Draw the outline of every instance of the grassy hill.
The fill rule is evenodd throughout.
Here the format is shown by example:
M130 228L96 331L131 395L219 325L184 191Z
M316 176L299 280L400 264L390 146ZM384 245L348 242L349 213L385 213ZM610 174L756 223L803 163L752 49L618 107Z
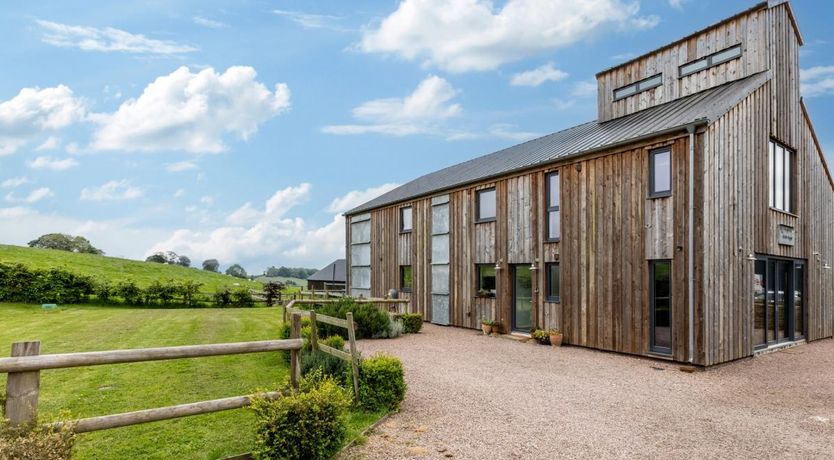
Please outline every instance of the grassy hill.
M231 286L237 283L257 289L261 289L261 283L236 278L223 274L213 273L198 269L88 254L79 254L63 251L4 245L0 245L0 263L19 263L31 268L46 269L55 267L65 269L74 273L91 276L97 279L106 280L115 283L131 279L140 287L145 287L153 282L174 279L182 281L189 280L203 284L202 291L211 292L222 286Z
M279 282L287 284L292 283L296 286L300 288L306 288L307 282L305 279L290 277L285 277L279 276L273 277L261 276L255 277L255 281L263 283L274 282Z

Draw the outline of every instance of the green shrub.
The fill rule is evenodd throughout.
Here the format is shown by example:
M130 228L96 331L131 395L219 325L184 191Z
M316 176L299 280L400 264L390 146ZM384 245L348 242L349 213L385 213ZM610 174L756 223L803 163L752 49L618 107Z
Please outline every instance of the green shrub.
M111 297L114 293L114 289L110 282L106 280L99 280L96 284L94 293L96 297L98 302L106 304L111 301Z
M119 283L116 289L117 295L123 299L125 303L133 305L141 304L142 298L142 290L131 280Z
M402 321L403 325L403 333L405 334L418 333L421 329L423 325L423 318L421 314L403 314L398 316L398 319Z
M330 336L323 340L324 344L336 349L340 350L344 350L345 344L345 339L338 335L333 335L335 336Z
M397 410L405 396L406 388L404 377L404 370L401 362L398 358L384 354L377 354L369 358L362 360L359 375L359 389L358 404L364 409L369 411L390 410Z
M397 338L403 334L403 323L398 319L389 319L389 325L388 330L385 336L387 338Z
M240 287L233 292L232 293L232 302L235 307L244 308L253 307L255 302L253 297L248 288L244 287Z
M320 351L309 350L309 351L303 352L300 359L301 363L301 372L302 376L307 376L315 372L320 372L321 374L332 378L341 385L345 385L350 374L350 363L344 360Z
M355 331L357 339L388 337L390 318L388 313L379 309L373 304L365 303L359 304L350 298L344 298L336 302L323 304L316 312L329 316L345 319L348 312L353 312L353 316L356 327ZM344 338L348 338L346 329L339 327L325 325L321 325L320 329L327 335L340 335Z
M232 297L231 292L228 287L224 286L217 289L213 296L213 299L215 306L223 308L231 305L232 301Z
M21 431L10 428L4 422L0 422L0 459L33 460L70 460L71 452L75 439L74 435L68 430L53 430L37 429L30 431Z
M256 459L274 459L305 460L330 459L341 447L347 435L347 412L350 405L350 398L346 391L330 378L322 377L320 373L314 373L302 380L299 391L289 391L287 395L273 400L259 399L253 400L252 408L256 415L256 441L253 453Z

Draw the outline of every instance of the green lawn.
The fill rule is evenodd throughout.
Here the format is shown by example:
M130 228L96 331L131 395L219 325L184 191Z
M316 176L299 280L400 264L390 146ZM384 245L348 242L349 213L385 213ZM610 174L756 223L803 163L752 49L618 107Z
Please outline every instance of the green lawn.
M64 251L5 245L0 245L0 262L9 263L19 263L31 268L41 269L62 268L80 274L115 283L131 279L140 287L145 287L155 281L166 281L172 279L182 281L189 280L203 284L202 291L214 293L219 286L232 286L235 282L256 289L261 289L261 283L235 278L227 275L205 271L200 269L154 263L88 254L78 254ZM199 260L192 263L199 265Z
M36 306L0 303L0 357L8 356L12 341L41 340L41 354L273 339L279 335L281 309L132 309L124 307L70 306L48 311ZM42 421L56 420L61 411L68 411L73 418L94 416L246 394L262 389L273 388L287 379L288 369L277 353L254 354L101 366L61 370L46 370L41 373L40 415ZM74 459L133 459L213 459L250 451L253 443L253 415L244 409L79 435ZM379 418L382 414L353 414L350 421L352 438ZM0 391L5 389L6 374L0 374Z

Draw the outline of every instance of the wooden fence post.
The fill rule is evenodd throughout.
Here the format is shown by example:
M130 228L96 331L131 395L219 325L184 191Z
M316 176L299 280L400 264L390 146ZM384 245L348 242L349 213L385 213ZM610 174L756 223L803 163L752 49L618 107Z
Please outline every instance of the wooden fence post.
M312 350L319 350L318 343L318 328L316 320L316 313L313 309L310 312L311 329L310 338L311 346Z
M359 383L358 379L359 375L359 369L358 360L359 358L356 343L353 318L352 312L347 312L346 316L348 333L352 368L354 391L354 396L358 401L359 395Z
M298 388L298 383L300 379L300 350L294 348L291 352L291 372L290 381L293 388ZM301 337L301 317L300 313L292 313L292 321L291 338L297 339Z
M37 415L40 379L40 370L23 372L9 373L6 386L6 395L5 414L13 427L34 427L37 420ZM31 342L17 342L12 344L11 357L35 356L40 354L40 340Z

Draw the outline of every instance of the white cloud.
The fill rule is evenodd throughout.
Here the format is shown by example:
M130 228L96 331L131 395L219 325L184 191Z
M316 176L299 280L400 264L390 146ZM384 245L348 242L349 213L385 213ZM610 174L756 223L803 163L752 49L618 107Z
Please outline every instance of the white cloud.
M314 14L297 11L275 9L272 13L284 17L301 26L308 29L326 29L340 31L345 31L346 29L340 27L336 24L341 18L337 16L330 15Z
M206 195L205 196L201 196L199 200L201 204L205 205L210 206L214 204L214 198L210 196Z
M574 84L573 88L571 91L571 95L578 98L584 98L589 97L596 96L598 89L598 82L594 79L584 81L580 81Z
M489 0L402 0L396 10L374 27L366 27L358 47L362 52L393 54L408 60L418 60L451 72L481 71L494 69L508 62L566 47L585 39L607 28L646 27L656 25L658 17L638 17L639 3L616 0L508 0L499 7Z
M37 202L45 198L49 197L54 196L53 192L49 188L45 187L41 187L30 192L26 197L20 198L16 198L12 192L8 193L5 197L6 201L11 202L19 202L32 204Z
M59 138L54 136L50 136L34 150L38 151L42 151L53 150L59 147L61 142Z
M286 84L276 84L274 93L256 79L256 71L251 67L231 67L219 74L211 67L195 73L183 66L170 74L159 77L146 87L139 98L125 101L115 113L95 116L100 126L96 132L91 147L96 150L150 151L167 150L181 150L196 153L218 153L227 149L223 139L225 134L231 134L245 140L256 132L260 124L290 108L290 92Z
M191 19L195 24L214 29L220 29L227 28L228 25L220 21L215 20L207 18L200 16L195 16Z
M482 131L474 131L460 130L449 132L445 140L454 141L476 140L478 139L493 138L503 139L520 142L541 136L537 133L517 130L517 126L506 123L498 123L490 126L486 129Z
M640 30L646 30L651 29L657 26L661 21L660 17L656 15L650 15L648 16L632 18L629 22L630 28Z
M558 111L562 111L567 110L574 107L576 101L572 99L568 99L554 98L552 101L554 106Z
M75 167L79 164L75 159L71 158L61 159L44 156L38 156L35 160L28 162L28 166L33 169L46 169L56 171L63 171Z
M834 95L834 66L817 66L801 70L800 74L801 90L802 95L806 97L824 96L829 95Z
M627 61L637 56L636 53L632 52L625 52L611 56L611 59L615 61Z
M374 133L398 136L437 132L441 121L461 114L462 110L461 105L450 102L459 92L450 84L439 76L430 75L420 83L411 94L402 98L388 98L369 101L353 109L353 117L365 123L355 124L326 126L321 130L330 134L357 134Z
M186 192L184 189L180 188L181 189L177 189L173 195L174 198L180 198L184 196L185 196Z
M42 41L48 44L61 47L76 48L86 51L111 52L122 52L142 54L173 55L192 52L198 49L195 47L170 41L151 39L139 34L135 34L111 27L100 28L84 26L75 26L37 19L37 24L43 29Z
M71 89L63 85L55 87L45 88L24 88L13 98L7 101L0 102L0 156L13 153L28 142L32 141L41 134L64 128L80 120L84 119L86 111L84 102L75 97Z
M385 193L399 186L401 184L393 183L389 183L364 190L355 190L333 200L327 208L327 211L333 213L340 215Z
M548 81L559 81L565 79L569 76L566 72L555 68L554 64L551 62L534 69L525 72L517 73L512 76L510 84L513 86L527 86L536 87Z
M193 162L189 161L183 161L179 162L173 163L166 165L166 171L171 172L181 172L196 169L197 165Z
M20 177L15 177L6 179L0 182L0 188L8 189L9 188L16 188L23 185L29 183L28 177L22 176Z
M81 192L80 199L90 201L103 201L126 200L142 197L144 193L142 189L131 185L127 180L112 180L96 188L84 188Z
M17 219L35 213L35 211L31 209L26 207L16 206L17 207L0 208L0 219ZM0 227L0 229L4 229L7 227ZM4 239L4 243L9 240ZM14 225L9 226L14 228Z
M668 2L669 6L673 8L678 10L682 10L683 8L683 3L687 0L668 0Z
M292 216L292 210L309 199L312 189L308 183L279 190L260 207L247 203L228 215L224 226L203 230L179 229L152 246L147 252L170 250L189 255L194 260L216 258L225 263L239 262L251 271L274 264L314 266L322 266L334 259L344 257L345 245L345 223L341 213L393 188L396 184L389 184L364 190L353 191L333 200L326 210L334 215L325 225L319 227L308 223L302 218Z

